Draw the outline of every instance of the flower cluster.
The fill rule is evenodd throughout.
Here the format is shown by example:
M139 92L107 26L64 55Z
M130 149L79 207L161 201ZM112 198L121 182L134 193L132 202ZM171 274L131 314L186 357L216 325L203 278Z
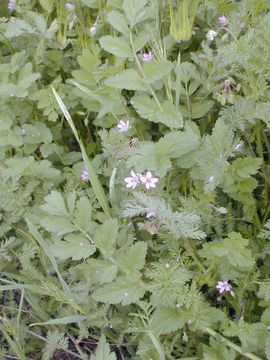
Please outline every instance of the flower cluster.
M156 187L156 183L158 182L158 178L153 177L151 171L146 171L148 172L144 175L137 173L135 173L132 169L130 176L131 177L127 177L123 180L126 182L126 187L129 188L135 189L136 186L141 183L145 185L145 189L148 190Z

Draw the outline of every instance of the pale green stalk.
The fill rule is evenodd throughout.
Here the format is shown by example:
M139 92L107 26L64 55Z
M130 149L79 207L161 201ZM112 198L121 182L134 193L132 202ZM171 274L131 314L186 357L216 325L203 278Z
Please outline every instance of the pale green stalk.
M89 159L82 141L81 140L78 133L73 121L67 109L62 100L54 88L52 86L52 90L58 104L64 116L68 122L78 143L80 147L84 163L87 170L91 185L98 201L104 212L110 218L110 209L109 204L104 191L93 166Z

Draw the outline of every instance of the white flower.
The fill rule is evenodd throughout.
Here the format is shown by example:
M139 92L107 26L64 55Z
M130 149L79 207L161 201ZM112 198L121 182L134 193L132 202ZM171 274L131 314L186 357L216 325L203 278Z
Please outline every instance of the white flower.
M131 176L129 177L127 177L123 180L127 183L126 187L128 188L132 188L133 189L137 186L140 181L140 175L135 173L132 169L131 174Z
M206 35L206 37L209 41L213 41L217 35L217 32L213 30L209 30Z
M152 171L147 171L146 175L145 176L143 175L140 176L140 181L145 184L145 187L148 191L151 188L155 188L156 186L157 181L158 183L158 178L154 178L151 172Z
M118 131L121 132L127 132L130 128L129 124L129 120L126 121L126 122L122 120L117 124Z

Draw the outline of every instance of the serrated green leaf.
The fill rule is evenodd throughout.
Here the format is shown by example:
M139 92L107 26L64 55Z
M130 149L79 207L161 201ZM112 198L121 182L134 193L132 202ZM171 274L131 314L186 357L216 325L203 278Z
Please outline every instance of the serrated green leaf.
M120 303L124 306L132 303L136 303L144 294L146 290L146 286L143 283L137 274L129 277L119 277L113 282L105 285L101 288L95 291L92 296L93 296L94 300L111 304L115 304Z
M121 251L116 255L115 260L119 269L128 273L132 273L143 268L147 251L147 244L144 242L138 242L132 245L131 245L127 251Z
M46 212L51 215L63 216L69 216L64 199L61 193L57 191L53 191L49 194L45 198L46 203L40 206L42 210Z
M250 269L253 267L255 262L250 249L247 248L249 241L243 238L240 233L232 232L223 241L208 243L204 244L203 248L200 252L204 257L212 261L216 257L217 259L226 258L227 260L232 266L245 268Z
M126 16L128 18L129 22L132 27L138 23L142 20L145 13L144 8L146 6L147 2L147 0L124 0L123 4L123 8Z
M109 261L98 259L90 258L84 264L80 264L70 269L70 272L80 280L85 279L86 282L90 278L93 283L98 283L102 284L112 282L115 278L117 274L118 270L117 266L113 264Z
M127 40L123 37L114 37L110 35L106 35L106 36L101 37L99 41L101 47L108 52L112 54L121 58L128 58L132 61L133 55L132 51Z
M62 235L70 233L76 231L78 231L78 228L67 218L59 216L52 215L48 215L41 219L40 224L49 231L54 232L61 236Z
M143 66L143 72L145 76L148 83L151 83L155 81L160 80L172 70L173 66L172 62L159 60L157 61L153 62L146 62Z
M174 106L170 101L166 101L161 104L162 110L160 109L155 101L147 95L143 96L137 96L132 99L134 107L141 117L153 122L158 123L162 123L171 128L175 128L175 129L183 127L183 119L182 115Z
M98 346L93 355L91 355L90 360L116 360L116 356L115 353L111 353L109 344L107 342L106 344L106 339L104 335L102 334L98 344Z
M76 204L76 209L74 213L74 222L79 226L81 230L87 232L89 228L89 224L92 217L92 206L91 202L88 198L84 196L79 199Z
M151 329L156 333L161 334L166 334L183 328L187 319L187 316L183 311L175 309L169 308L160 308L155 311L151 319L150 324Z
M71 234L65 236L65 241L59 241L52 245L51 249L54 255L62 260L65 260L72 257L72 260L78 260L85 259L92 255L96 250L95 246L91 245L87 239L81 235Z
M129 69L110 77L105 80L105 84L109 86L114 87L118 89L135 90L145 90L146 85L145 83L136 71L132 69Z
M114 253L115 249L115 244L117 239L118 233L118 227L117 220L111 218L107 220L101 225L100 225L94 233L94 238L95 244L97 247L102 253L104 258L106 259L108 258Z
M125 36L127 36L129 32L129 29L127 20L126 16L118 11L114 10L108 14L107 19L108 21L114 28Z

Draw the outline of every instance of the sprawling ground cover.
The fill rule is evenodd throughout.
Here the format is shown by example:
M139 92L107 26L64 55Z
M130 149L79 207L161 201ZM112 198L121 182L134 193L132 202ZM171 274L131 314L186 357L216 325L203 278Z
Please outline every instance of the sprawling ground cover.
M0 359L81 359L104 360L127 359L176 359L197 360L270 359L270 244L269 166L270 132L270 2L266 0L176 0L78 0L71 2L48 0L2 0L0 6L0 333Z

